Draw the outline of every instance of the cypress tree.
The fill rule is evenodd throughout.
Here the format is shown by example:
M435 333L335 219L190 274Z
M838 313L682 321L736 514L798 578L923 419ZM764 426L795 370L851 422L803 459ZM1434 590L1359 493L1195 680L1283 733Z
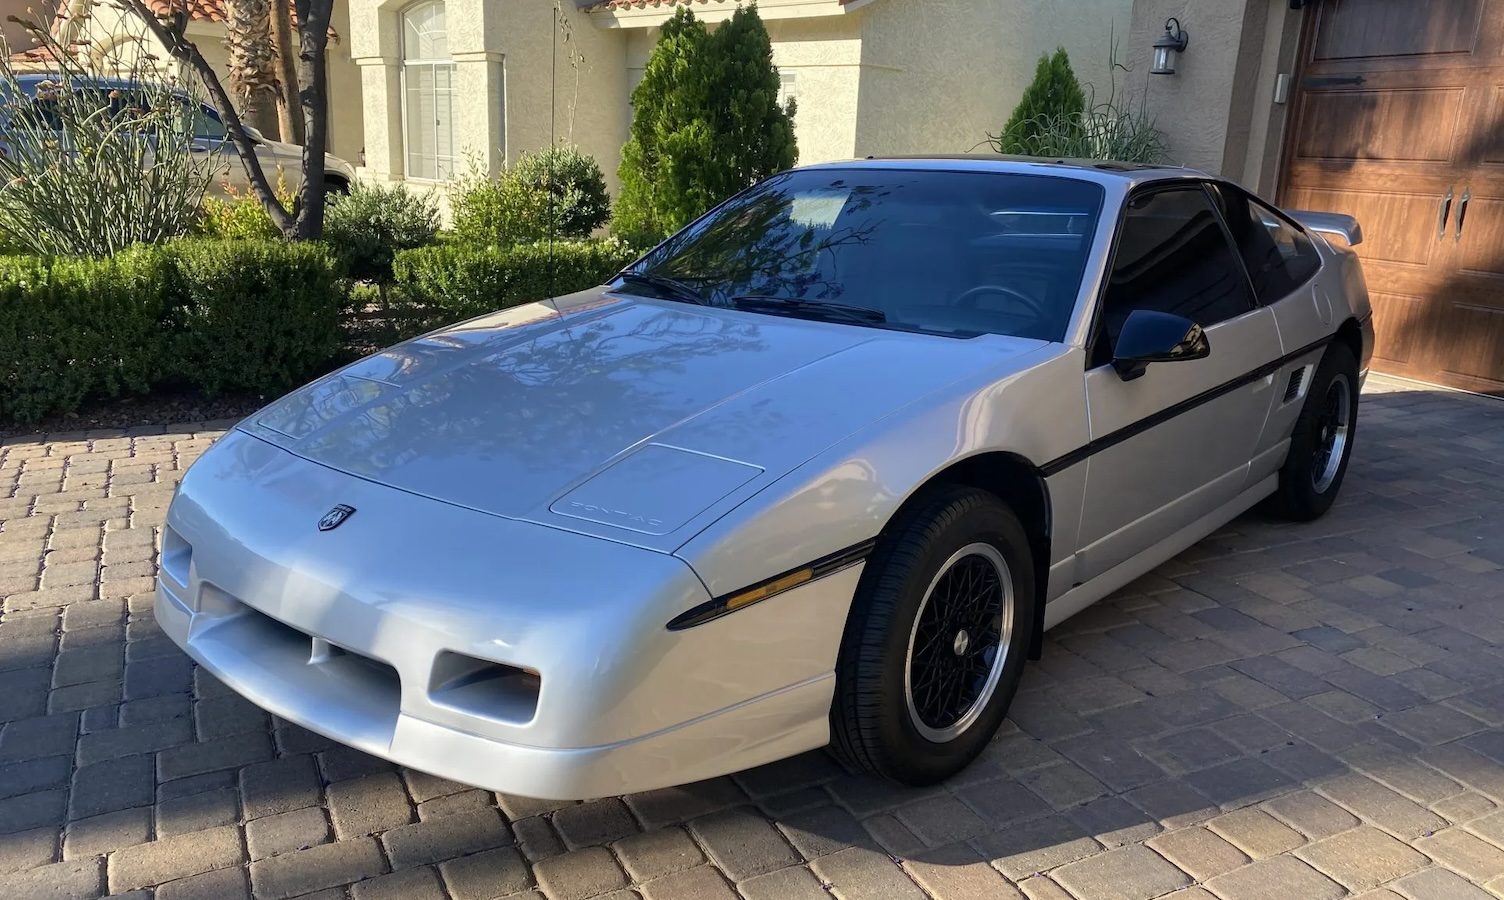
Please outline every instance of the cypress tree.
M1049 125L1065 120L1079 120L1085 109L1085 94L1071 67L1067 52L1061 47L1052 55L1041 55L1033 78L1000 135L994 137L994 144L1001 153L1038 155L1040 134L1049 130Z
M688 9L681 6L665 25L632 98L634 108L630 139L623 149L619 173L622 183L612 227L623 237L653 242L679 229L712 206L762 178L795 165L797 154L792 124L793 105L778 105L779 76L772 62L771 41L754 5L738 8L731 20L712 32Z

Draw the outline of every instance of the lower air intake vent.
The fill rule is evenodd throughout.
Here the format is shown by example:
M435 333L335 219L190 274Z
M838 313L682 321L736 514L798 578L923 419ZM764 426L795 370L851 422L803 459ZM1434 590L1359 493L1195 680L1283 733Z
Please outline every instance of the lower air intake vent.
M1301 367L1291 373L1289 382L1285 391L1283 401L1287 403L1297 398L1300 394L1308 367Z

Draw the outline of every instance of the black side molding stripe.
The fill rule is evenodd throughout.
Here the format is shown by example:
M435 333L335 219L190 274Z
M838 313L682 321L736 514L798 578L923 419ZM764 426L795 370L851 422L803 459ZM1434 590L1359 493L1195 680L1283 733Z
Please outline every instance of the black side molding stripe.
M869 557L876 543L876 538L872 538L822 557L746 587L720 596L692 608L677 616L666 625L669 630L674 631L695 627L741 609L749 607L793 588L804 585L846 568ZM734 607L730 605L732 600L789 578L810 569L809 577Z
M1276 360L1207 390L1092 441L1081 447L1041 466L1042 473L1048 477L1063 471L1095 454L1125 441L1193 409L1277 371L1292 361L1326 345L1336 338L1330 335L1289 353Z

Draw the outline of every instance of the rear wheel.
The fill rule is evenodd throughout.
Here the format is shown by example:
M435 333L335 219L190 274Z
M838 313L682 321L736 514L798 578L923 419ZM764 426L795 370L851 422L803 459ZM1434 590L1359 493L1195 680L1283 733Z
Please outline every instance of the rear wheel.
M836 695L831 714L833 747L850 765L907 784L931 784L958 772L980 753L1002 722L1021 677L1035 618L1033 563L1026 534L1012 511L992 494L968 488L945 488L920 501L885 533L864 571L846 628L837 665Z
M1270 500L1270 509L1277 514L1296 521L1310 521L1323 515L1333 504L1343 482L1356 434L1358 401L1358 370L1356 358L1348 346L1341 342L1330 345L1319 365L1293 431L1287 459L1279 474L1279 487Z

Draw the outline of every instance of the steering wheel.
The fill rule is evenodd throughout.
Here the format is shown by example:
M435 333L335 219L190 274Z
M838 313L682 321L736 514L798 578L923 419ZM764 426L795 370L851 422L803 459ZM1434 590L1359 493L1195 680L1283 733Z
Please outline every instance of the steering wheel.
M1040 300L1013 288L999 285L981 285L969 289L958 298L955 305L961 307L976 308L980 297L990 294L1000 294L1016 300L1028 314L1032 314L1039 321L1048 320L1048 311ZM1014 315L1012 310L1002 311Z

